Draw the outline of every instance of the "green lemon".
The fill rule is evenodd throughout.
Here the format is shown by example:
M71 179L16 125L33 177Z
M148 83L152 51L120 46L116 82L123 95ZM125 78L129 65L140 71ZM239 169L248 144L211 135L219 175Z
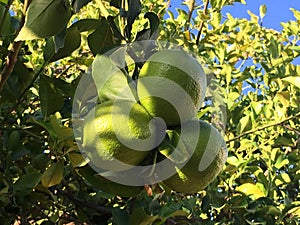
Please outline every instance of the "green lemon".
M147 60L141 69L137 83L137 91L140 103L154 117L159 117L163 119L168 126L176 126L194 117L202 103L205 94L206 82L206 77L203 68L197 60L184 51L171 49L156 52Z
M157 132L155 125L151 122L152 118L139 103L126 100L119 100L118 102L114 101L108 101L96 106L95 110L90 111L84 119L83 134L83 150L93 165L99 168L110 171L121 171L129 169L136 165L140 164L155 146L156 139L155 135Z
M186 135L180 138L179 131L174 130L168 133L169 137L168 144L165 143L160 146L160 152L166 156L170 160L174 162L174 175L162 182L164 182L170 189L183 193L195 193L203 189L212 182L222 169L226 161L227 155L227 150L225 142L218 130L211 125L201 120L192 120L186 123ZM180 152L180 154L174 154L176 159L169 157L176 147L173 146L178 146L176 150ZM194 136L194 133L198 125L200 126L199 135ZM180 156L181 158L185 158L185 162L181 162L180 158L175 156ZM190 146L195 146L193 143L197 143L195 149ZM186 157L188 153L191 156Z

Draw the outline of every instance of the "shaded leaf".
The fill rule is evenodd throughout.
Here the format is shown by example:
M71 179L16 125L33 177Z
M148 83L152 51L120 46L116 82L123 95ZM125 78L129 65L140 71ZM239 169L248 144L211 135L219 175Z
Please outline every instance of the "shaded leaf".
M242 133L247 131L251 129L252 127L251 119L249 115L248 115L244 116L244 117L240 119L238 127L238 133Z
M121 6L121 4L122 0L110 0L110 5L116 7L116 8L120 8Z
M143 189L143 187L132 186L128 186L117 183L115 183L99 175L88 165L81 167L80 167L76 170L89 184L95 188L96 188L105 192L109 193L123 197L129 197L134 196L140 193Z
M126 31L126 35L129 39L131 36L132 24L133 24L135 20L138 16L140 14L142 5L141 4L140 0L129 0L128 3L127 21Z
M14 30L12 26L10 14L6 12L6 8L1 4L0 5L0 17L1 21L4 20L3 23L3 24L0 31L0 35L1 37L4 36L11 34L15 33L14 32ZM4 17L5 15L5 19Z
M89 47L93 53L95 55L99 53L103 53L109 50L113 47L114 47L114 40L113 36L112 31L107 20L104 18L102 18L98 26L95 31L88 36L88 43Z
M53 39L55 38L50 38L47 42L48 47L46 46L45 48L47 52L44 52L44 57L46 61L52 62L63 58L71 55L76 49L80 47L81 41L81 37L80 33L77 28L70 27L67 31L62 47L57 50L54 51L53 46Z
M60 79L54 78L47 77L49 76L42 75L40 78L40 83L39 92L41 104L41 109L44 116L47 117L53 113L60 110L62 107L64 103L64 99L62 90L58 89L56 85L57 82L65 82Z
M33 173L30 173L22 175L19 178L14 184L13 187L16 192L20 192L25 195L29 193L37 186L40 181L41 177L41 174L37 172Z
M90 0L75 0L72 5L72 7L75 13L78 13L82 7L89 3L90 2L92 1Z
M112 211L113 223L115 225L130 225L129 222L129 217L128 212L127 212L124 210L122 210L118 208L114 208Z
M129 220L129 224L132 225L149 225L156 221L159 217L157 215L153 216L149 215L145 212L144 208L140 207L140 208L135 209L131 215L130 214Z
M64 0L33 0L29 6L28 10L27 10L25 19L25 23L15 41L38 39L39 38L44 38L52 36L59 33L66 25L71 15L69 10Z
M71 25L70 29L74 28L74 29L76 28L79 32L83 32L90 31L97 29L100 25L100 21L96 19L82 19L76 22Z
M57 163L53 163L43 174L41 178L41 181L44 187L50 187L58 184L62 181L63 177L64 168L64 164L63 160L59 160Z
M160 21L158 17L155 13L151 12L147 12L144 16L144 18L147 18L150 22L150 24L151 36L156 33L158 32L159 25Z
M55 49L55 53L57 53L57 51L63 47L64 47L66 35L67 33L66 29L65 27L62 31L53 37Z

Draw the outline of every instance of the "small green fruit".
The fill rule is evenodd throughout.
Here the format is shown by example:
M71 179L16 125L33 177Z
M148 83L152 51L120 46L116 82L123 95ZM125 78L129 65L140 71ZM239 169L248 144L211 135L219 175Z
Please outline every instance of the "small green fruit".
M136 165L140 164L145 158L151 150L155 147L156 139L155 135L157 132L155 125L149 122L153 119L145 110L142 106L135 102L124 100L119 100L118 102L108 101L96 106L95 111L93 110L86 115L83 130L83 145L85 154L87 155L93 165L104 170L115 171L121 171L129 169Z
M179 160L169 159L174 162L174 175L163 182L171 189L182 193L195 193L202 190L212 182L222 169L227 157L227 150L226 145L219 131L211 125L203 121L193 120L186 123L187 131L187 135L179 140L179 131L172 131L169 135L169 147L167 144L161 145L160 152L168 158L175 149L173 146L178 146L178 150L181 154L174 155L181 155L192 154L183 163L181 162L175 163ZM194 132L198 125L200 125L199 136L195 138ZM192 149L191 146L197 141L196 149Z
M137 83L137 91L140 103L150 113L152 117L159 117L163 119L168 126L177 126L186 121L192 118L194 118L202 102L205 93L206 83L206 77L204 71L198 61L182 50L176 50L165 50L154 53L146 62L141 69Z

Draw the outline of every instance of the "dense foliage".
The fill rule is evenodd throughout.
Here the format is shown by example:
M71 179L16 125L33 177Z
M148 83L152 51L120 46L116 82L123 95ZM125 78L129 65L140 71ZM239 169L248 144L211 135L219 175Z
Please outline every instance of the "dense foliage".
M265 5L260 6L260 16L249 12L251 20L235 18L229 14L223 15L222 7L244 1L207 0L202 2L186 1L181 9L170 11L170 1L108 0L72 0L0 0L0 156L0 224L12 224L18 220L22 224L64 224L72 222L81 224L173 224L300 224L300 210L299 182L300 178L299 152L300 142L300 66L295 64L295 59L300 56L300 12L292 8L296 20L283 23L281 32L263 27L263 18L267 11ZM135 197L122 197L118 194L105 192L107 187L100 185L94 173L83 161L73 136L71 113L73 96L80 77L87 71L95 56L123 43L149 39L169 41L185 47L196 53L207 68L209 78L218 91L210 89L206 103L199 112L199 117L223 128L229 152L227 163L222 173L204 190L195 195L184 195L166 190L161 186L148 187ZM215 93L221 94L224 104L211 105L210 100L217 97ZM222 115L212 113L215 107Z

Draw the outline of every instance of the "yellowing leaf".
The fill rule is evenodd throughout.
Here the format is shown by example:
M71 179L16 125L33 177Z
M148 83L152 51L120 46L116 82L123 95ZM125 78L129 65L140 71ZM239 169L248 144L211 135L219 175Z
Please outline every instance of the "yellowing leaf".
M250 183L245 183L241 185L236 189L236 190L244 194L249 196L253 196L256 200L257 199L261 197L264 197L264 194L262 190L254 184Z
M64 167L64 163L63 160L61 160L56 163L53 163L43 174L41 179L43 186L48 187L50 187L59 184L63 178Z
M290 83L298 88L300 88L300 77L298 76L289 76L284 78L281 80L289 82Z
M267 8L265 4L264 4L260 6L259 10L260 18L263 19L266 14Z

